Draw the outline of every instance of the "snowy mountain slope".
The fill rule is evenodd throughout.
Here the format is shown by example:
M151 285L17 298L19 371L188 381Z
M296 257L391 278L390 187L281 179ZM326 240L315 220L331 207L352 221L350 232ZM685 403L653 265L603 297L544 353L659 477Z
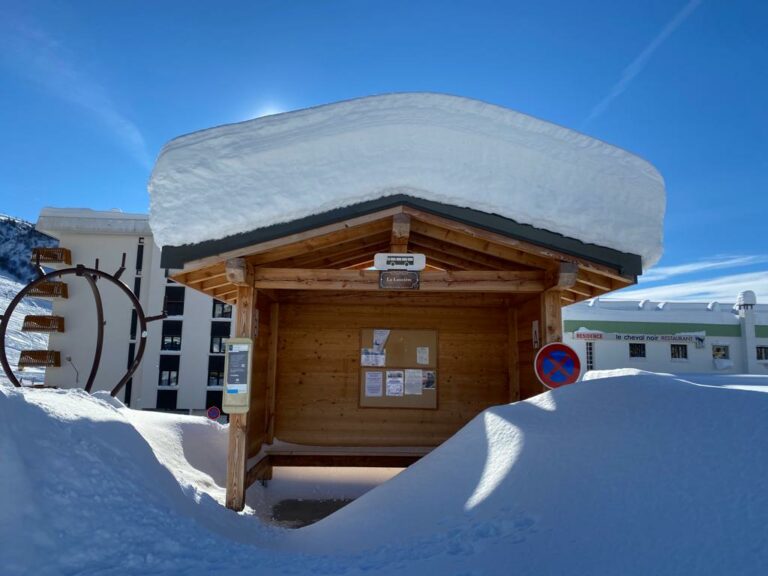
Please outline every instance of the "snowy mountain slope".
M496 214L586 242L642 256L646 269L661 257L665 194L663 178L650 163L626 151L568 129L508 109L467 98L431 93L406 93L365 97L204 130L171 140L161 151L150 179L150 221L155 240L160 246L191 244L224 237L387 196L401 194ZM237 210L232 210L233 198L237 198Z
M227 512L207 491L222 473L223 458L197 460L199 453L222 449L224 428L199 418L134 412L108 397L91 397L78 390L19 390L0 387L0 556L8 574L254 574L562 574L683 575L762 574L768 561L768 455L761 447L768 430L768 377L750 377L747 390L726 388L745 384L737 375L698 384L695 379L644 373L587 381L522 402L485 411L431 455L337 513L310 527L290 532L263 526L255 517Z
M35 271L30 262L33 247L53 247L59 245L57 240L34 229L34 225L26 221L9 216L0 214L0 272L20 282L27 282L35 277Z
M51 313L51 303L41 299L25 298L17 307L12 316L6 335L6 353L12 368L17 367L20 350L42 350L47 349L49 335L41 333L26 333L21 331L23 320L26 315L47 315ZM0 271L0 313L4 314L7 307L19 291L23 288L24 284L18 282L4 273ZM44 379L44 371L35 369L20 371L15 371L16 377L25 383L36 382L41 384ZM5 375L0 369L0 382L7 382Z

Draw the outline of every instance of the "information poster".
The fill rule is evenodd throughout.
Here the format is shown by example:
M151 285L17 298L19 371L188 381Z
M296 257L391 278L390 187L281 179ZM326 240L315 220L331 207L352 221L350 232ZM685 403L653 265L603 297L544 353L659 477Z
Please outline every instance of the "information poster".
M429 347L417 347L416 352L417 357L416 360L418 365L429 365L430 362L429 357Z
M383 372L379 371L365 371L365 393L366 397L381 397L383 394Z
M384 367L386 364L386 353L382 350L377 350L374 348L363 348L361 351L361 366L374 367Z
M379 352L383 352L388 338L390 334L390 330L386 329L374 329L373 334L373 350Z
M398 397L404 395L404 371L396 370L398 371L386 371L386 395Z
M249 344L230 344L228 352L229 361L228 364L228 371L226 377L227 384L226 389L227 394L247 394Z
M407 395L422 395L423 383L423 370L419 369L406 369L404 372L404 393Z

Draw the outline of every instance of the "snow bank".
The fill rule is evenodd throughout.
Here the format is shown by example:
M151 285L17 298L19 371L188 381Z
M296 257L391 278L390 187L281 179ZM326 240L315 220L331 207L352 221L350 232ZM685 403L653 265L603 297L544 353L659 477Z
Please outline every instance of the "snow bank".
M768 431L768 377L684 376L625 373L583 382L518 403L486 410L432 454L335 514L314 525L293 532L264 528L255 517L229 513L204 493L205 482L179 480L206 474L177 453L188 454L187 440L158 441L170 429L183 434L190 417L138 413L77 391L13 390L0 387L0 552L4 573L38 575L84 573L145 574L376 574L564 574L681 575L763 574L768 559L768 455L762 447ZM201 433L193 442L212 450L224 429L198 419ZM197 469L173 474L163 464ZM748 380L748 389L727 388Z
M565 128L514 111L475 100L438 94L410 93L367 97L208 129L172 140L161 151L150 180L150 225L160 246L191 244L219 238L398 193L500 215L573 238L641 256L646 268L654 264L661 255L665 196L663 179L651 164L626 151Z

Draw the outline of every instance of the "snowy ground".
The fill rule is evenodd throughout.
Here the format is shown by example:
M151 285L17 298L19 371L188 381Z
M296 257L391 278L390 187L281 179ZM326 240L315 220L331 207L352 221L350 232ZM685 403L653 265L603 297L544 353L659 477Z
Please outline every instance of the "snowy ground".
M226 428L202 418L132 411L106 396L91 397L78 390L23 390L0 387L0 540L3 574L63 575L68 574L526 574L763 574L768 558L768 454L762 447L768 432L768 377L678 376L624 371L611 374L590 374L590 380L522 402L486 410L432 454L319 523L297 530L280 529L262 522L250 507L245 514L233 514L221 506Z
M9 362L14 370L17 366L20 350L47 350L48 335L39 333L25 333L21 331L23 320L26 315L48 315L52 312L50 302L41 299L25 298L17 307L12 316L6 336L6 351ZM11 301L24 285L0 271L0 313L4 313ZM22 371L15 371L16 377L25 383L42 383L44 379L44 370L30 369ZM8 382L1 368L0 370L0 382Z

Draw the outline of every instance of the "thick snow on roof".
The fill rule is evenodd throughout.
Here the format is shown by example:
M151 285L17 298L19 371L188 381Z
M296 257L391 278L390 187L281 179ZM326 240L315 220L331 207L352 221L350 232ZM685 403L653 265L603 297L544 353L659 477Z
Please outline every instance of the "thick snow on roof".
M219 574L398 574L496 574L763 575L768 561L768 454L761 445L768 432L768 376L698 375L680 377L627 370L616 371L517 403L487 409L440 447L408 469L317 524L290 533L265 525L254 515L230 513L221 506L227 429L203 418L129 410L105 395L89 396L81 390L21 390L0 386L0 553L4 574Z
M461 97L426 93L408 93L367 97L257 119L196 132L170 141L161 151L150 180L150 223L158 245L185 245L220 238L399 193L499 215L589 243L640 255L646 268L661 258L665 195L663 178L650 163L632 154L583 134L501 107Z

